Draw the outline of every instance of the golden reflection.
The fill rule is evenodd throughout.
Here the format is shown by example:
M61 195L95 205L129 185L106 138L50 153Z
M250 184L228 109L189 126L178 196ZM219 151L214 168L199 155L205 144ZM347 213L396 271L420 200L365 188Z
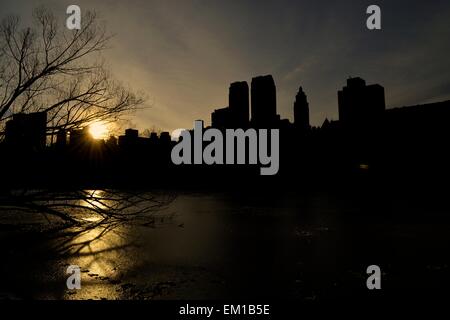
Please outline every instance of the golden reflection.
M126 258L127 256L124 252L131 241L125 227L120 225L101 225L90 230L84 231L71 239L67 262L68 265L78 265L81 269L81 290L66 290L64 299L119 299L121 294L117 290L117 284L120 280L120 272L125 271L131 268L133 262Z
M81 270L81 290L65 290L64 299L119 299L124 292L120 282L124 274L136 267L140 260L131 258L129 248L134 242L138 236L135 232L131 233L130 230L144 221L154 222L153 216L162 205L164 201L149 193L120 192L116 190L82 190L76 192L73 202L67 203L67 209L72 219L78 222L75 226L65 230L65 240L57 243L57 250L65 254L65 265L78 265Z
M92 210L87 210L86 214L81 218L85 221L91 222L95 222L100 221L103 217L96 211L106 210L111 203L111 202L107 197L107 193L102 190L85 190L85 194L86 194L85 198L78 201L78 205L85 207L87 209L94 209Z

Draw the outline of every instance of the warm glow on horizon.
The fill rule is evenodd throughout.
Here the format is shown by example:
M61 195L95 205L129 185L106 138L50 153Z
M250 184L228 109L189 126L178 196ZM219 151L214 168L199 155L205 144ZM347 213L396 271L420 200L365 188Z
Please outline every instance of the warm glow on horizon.
M103 122L94 122L89 125L89 132L95 140L96 139L104 139L108 137L108 129L107 125Z

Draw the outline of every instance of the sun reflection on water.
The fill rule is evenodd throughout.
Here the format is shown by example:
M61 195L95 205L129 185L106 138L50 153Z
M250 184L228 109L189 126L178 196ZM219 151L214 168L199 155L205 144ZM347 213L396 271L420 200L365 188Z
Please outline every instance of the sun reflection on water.
M132 241L125 226L100 226L98 227L81 233L71 240L69 256L66 264L77 265L82 269L81 277L82 289L73 294L73 290L66 290L65 299L99 299L103 298L112 299L116 299L120 298L120 294L117 290L116 284L120 281L120 275L121 271L125 271L131 267L133 262L126 259L125 251Z
M67 290L64 299L99 299L103 298L112 299L116 299L120 298L120 294L117 290L116 284L120 281L120 270L129 268L133 261L129 261L125 258L124 252L131 243L133 238L129 236L127 227L117 222L103 222L105 217L101 214L103 210L107 210L109 206L114 205L108 198L108 194L103 190L85 190L86 198L78 201L77 205L86 208L85 212L81 212L81 220L91 223L92 228L78 230L74 230L75 235L68 244L68 253L70 258L66 259L68 264L78 265L81 269L82 273L81 275L82 289L75 292L72 290Z
M159 217L158 209L170 200L172 196L166 197L147 192L108 190L84 190L77 193L77 201L68 206L71 216L81 223L76 227L72 227L63 241L56 244L60 252L65 254L64 264L69 265L78 265L81 270L81 290L65 290L64 299L121 299L131 284L122 284L121 281L125 281L124 277L142 261L131 257L131 252L138 241L139 235L136 231L136 226L153 227L157 224L163 224L168 215L164 210Z

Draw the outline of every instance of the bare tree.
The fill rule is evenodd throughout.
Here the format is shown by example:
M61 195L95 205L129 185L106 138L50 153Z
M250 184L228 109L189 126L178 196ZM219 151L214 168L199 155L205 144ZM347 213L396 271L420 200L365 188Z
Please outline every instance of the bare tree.
M105 67L100 53L106 49L111 36L107 34L94 12L86 12L82 17L81 30L69 30L47 8L41 7L33 11L34 27L25 27L21 25L19 17L11 16L4 18L0 27L0 133L6 121L16 112L48 112L47 134L52 135L60 129L69 129L83 127L93 121L114 121L143 103L143 96L133 92L113 79Z
M94 12L84 12L80 30L69 30L54 15L49 9L41 7L33 11L33 26L23 26L18 16L11 16L4 18L0 26L0 133L10 117L17 113L47 112L47 134L52 136L61 129L67 130L84 127L94 121L115 121L139 107L143 102L143 96L125 87L113 79L106 67L101 54L107 47L111 37L105 30ZM67 230L65 234L77 236L87 231L98 228L108 230L122 223L136 223L144 219L145 223L152 223L155 211L171 202L172 195L155 196L144 192L105 190L88 191L84 190L66 191L24 189L16 190L0 190L0 212L2 216L10 214L24 213L32 217L42 215L49 224L60 230ZM13 221L22 221L14 217Z

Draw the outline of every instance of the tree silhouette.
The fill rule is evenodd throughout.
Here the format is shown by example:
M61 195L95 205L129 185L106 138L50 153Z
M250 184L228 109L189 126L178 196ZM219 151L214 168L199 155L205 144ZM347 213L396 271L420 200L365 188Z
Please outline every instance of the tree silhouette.
M47 7L39 7L33 11L34 27L23 27L18 16L9 16L4 18L0 27L0 133L6 122L14 113L47 112L47 134L52 136L59 130L83 127L93 121L114 121L138 107L144 100L143 96L128 89L112 78L105 66L101 53L105 50L111 37L100 23L96 13L88 11L82 16L81 30L68 30Z
M101 54L107 47L111 37L100 23L96 13L88 11L82 16L81 30L69 30L47 7L39 7L33 11L33 26L24 26L18 16L9 16L4 18L0 26L0 133L4 131L5 123L17 113L47 112L47 135L53 137L61 129L67 130L84 127L94 121L116 121L140 106L144 100L142 94L134 92L114 80L106 68ZM47 221L56 222L51 217L63 222L63 228L74 227L79 228L74 235L96 228L111 228L119 224L135 222L141 219L152 222L152 213L171 201L171 196L158 197L140 192L105 190L86 191L80 190L59 192L24 188L19 190L1 190L0 195L0 213L21 212L45 216Z
M140 225L152 228L161 223L161 219L170 219L170 216L165 215L157 221L157 213L168 206L175 198L174 194L166 192L148 192L128 190L103 189L85 190L67 190L63 191L30 189L19 189L0 192L0 216L16 216L11 220L14 224L27 222L29 217L35 226L62 239L57 250L64 251L75 248L80 250L92 242L97 240L107 233L122 225ZM95 236L90 232L96 230ZM22 218L17 220L19 213ZM43 216L44 219L35 219Z

